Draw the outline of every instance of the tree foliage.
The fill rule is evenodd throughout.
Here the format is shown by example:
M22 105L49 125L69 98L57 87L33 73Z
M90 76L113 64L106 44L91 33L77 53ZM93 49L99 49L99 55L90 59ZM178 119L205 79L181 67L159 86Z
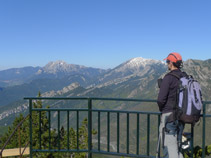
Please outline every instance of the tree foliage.
M198 158L202 157L202 148L200 146L196 146L195 148L194 146L193 156L194 158ZM211 145L209 145L205 147L205 156L210 156L211 154ZM191 150L188 150L184 152L184 157L187 158L191 157Z
M59 130L53 129L49 125L49 119L47 116L46 111L32 111L32 143L33 149L60 149L67 149L68 145L67 143L68 137L68 131L62 126ZM88 121L86 117L82 122L80 127L78 131L71 127L70 126L69 133L69 149L73 150L76 149L88 149ZM20 143L23 148L29 141L29 119L26 119L22 125L19 130L16 131L6 148L18 148ZM46 153L42 153L36 152L32 157L47 158L62 158L66 157L77 158L86 158L88 153L80 153L72 152L60 153L56 152ZM0 144L2 147L17 126L24 118L24 117L21 113L20 116L16 117L13 123L6 133L1 137ZM42 101L40 100L35 101L37 102L33 102L33 108L35 109L37 108L42 109ZM91 134L95 135L97 133L94 129ZM41 94L39 92L38 97L41 97ZM77 144L77 140L79 141Z

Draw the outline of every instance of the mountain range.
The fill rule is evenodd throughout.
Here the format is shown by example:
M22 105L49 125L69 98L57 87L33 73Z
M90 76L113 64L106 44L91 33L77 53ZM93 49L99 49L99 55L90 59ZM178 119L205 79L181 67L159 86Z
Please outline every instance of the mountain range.
M157 60L149 59L145 59L141 57L137 57L129 60L112 69L104 70L105 69L92 68L79 65L67 64L66 62L62 61L49 62L45 67L31 67L17 68L0 71L0 125L10 124L17 114L27 112L28 105L27 102L23 100L24 97L31 96L37 96L38 92L42 92L42 96L54 97L57 96L61 97L82 96L100 97L135 98L156 99L158 91L157 83L157 79L164 76L167 72L167 67L164 62ZM191 75L201 83L203 96L204 100L211 100L210 94L211 90L211 69L210 71L211 63L211 59L203 61L201 60L193 60L191 59L184 62L184 71ZM127 109L133 109L140 110L140 106L135 105L130 107L122 103L112 105L107 105L103 103L99 103L98 106L102 108ZM157 106L149 109L152 110L158 110ZM58 104L54 107L59 107L62 105Z
M152 99L156 99L159 89L157 85L157 79L163 77L168 72L166 64L160 60L145 59L140 57L129 60L112 69L107 70L87 67L78 65L68 64L62 61L49 62L45 67L31 67L17 68L0 71L0 127L10 125L19 113L28 114L28 101L22 99L25 97L34 97L38 95L38 92L41 92L42 97L82 97L125 98ZM182 70L186 72L200 82L202 88L203 100L211 100L210 91L211 93L211 59L202 61L203 60L193 60L191 59L184 62L184 66ZM156 103L150 103L107 101L100 101L93 101L93 109L100 109L124 110L137 111L148 111L159 112ZM87 102L81 101L71 101L55 100L53 101L43 101L43 106L50 106L50 108L87 108ZM146 135L147 127L146 125L147 119L146 115L140 115L140 142L141 150L144 154L147 149L144 148L147 136ZM136 116L132 114L130 116L130 148L135 154L136 130ZM111 150L116 151L116 115L112 113L110 115L110 126L111 130L110 139ZM157 118L151 116L151 130L150 139L152 146L149 147L154 151L156 150L157 138ZM126 133L126 123L127 119L125 114L120 114L121 121L120 126L121 133L120 134L121 139L120 142L121 150L125 151ZM101 139L106 149L107 119L107 114L102 112L101 115ZM200 145L201 141L202 123L194 128L194 143ZM52 112L52 117L51 122L52 128L57 128L57 112ZM76 112L70 112L71 125L76 128ZM61 126L66 127L67 121L65 112L61 112ZM93 112L93 129L98 129L98 123L96 113ZM80 112L80 122L86 117L88 117L86 112ZM211 129L211 122L207 121L206 124L206 131L209 133ZM207 113L211 113L211 107L207 106ZM185 131L190 133L190 127L186 126ZM93 137L93 142L97 141L97 136ZM95 143L94 143L92 147L97 148ZM210 138L205 141L210 143Z

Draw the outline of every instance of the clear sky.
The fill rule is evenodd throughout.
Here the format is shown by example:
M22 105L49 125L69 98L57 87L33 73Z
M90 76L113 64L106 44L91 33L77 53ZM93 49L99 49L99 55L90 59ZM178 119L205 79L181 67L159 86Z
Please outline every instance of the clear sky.
M77 64L91 67L106 68L113 68L125 61L135 57L141 57L162 60L172 51L178 52L182 55L184 60L190 59L196 59L205 60L211 58L211 0L0 0L0 70L16 67L33 66L44 66L50 61L63 60L70 64Z

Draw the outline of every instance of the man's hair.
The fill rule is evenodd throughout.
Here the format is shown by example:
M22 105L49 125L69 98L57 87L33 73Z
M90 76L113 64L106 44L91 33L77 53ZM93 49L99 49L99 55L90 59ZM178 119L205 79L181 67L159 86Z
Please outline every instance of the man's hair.
M178 68L179 69L181 69L183 67L183 63L182 60L180 60L176 62L172 62L174 66Z

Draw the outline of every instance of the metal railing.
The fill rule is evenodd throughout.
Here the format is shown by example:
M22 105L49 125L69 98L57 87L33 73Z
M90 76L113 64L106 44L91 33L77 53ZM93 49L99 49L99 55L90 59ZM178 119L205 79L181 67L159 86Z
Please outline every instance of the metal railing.
M68 152L72 152L79 153L84 152L88 153L88 157L91 158L93 154L114 155L118 156L135 157L155 157L155 151L153 154L150 143L153 138L156 147L159 134L160 112L136 111L113 110L99 109L93 109L93 101L106 101L131 102L148 103L152 103L156 105L156 100L129 99L117 98L105 98L83 97L60 98L36 97L28 97L24 99L29 100L29 107L30 119L29 123L30 129L30 157L32 158L33 154L38 152L43 153L59 152L63 153ZM52 149L51 141L49 141L48 149L43 149L41 146L41 132L39 132L39 144L40 144L38 149L33 149L33 138L32 134L33 129L32 124L32 113L37 112L41 116L41 112L45 111L48 116L49 122L49 137L51 137L50 133L51 129L51 115L53 112L57 112L57 119L58 149ZM39 109L37 108L33 108L33 101L37 100L72 100L87 101L87 108L43 108ZM79 126L79 112L83 112L87 113L88 119L88 145L86 149L79 149L79 140L78 136ZM76 118L77 144L77 149L71 149L69 145L70 142L69 137L70 122L69 117L70 112L76 112ZM60 143L61 114L61 112L66 114L67 144L65 148L61 148ZM202 139L202 157L205 157L205 143L206 137L205 133L206 127L206 118L211 116L206 114L206 105L211 104L210 100L209 102L203 102L203 114L201 115L203 120ZM145 122L146 126L146 139L145 147L140 145L140 134L144 134L140 130L140 118L142 115L146 116ZM115 114L116 127L115 132L115 147L115 151L111 149L111 129L111 120L111 115ZM126 142L124 143L124 147L122 147L122 138L120 125L124 119L121 118L121 115L125 115L125 132ZM93 147L94 145L92 132L93 128L93 114L96 113L98 117L95 117L96 123L97 132L97 136L95 141L96 147ZM102 115L104 115L104 123L107 129L102 133L102 129L101 124ZM152 116L158 119L153 119L153 123L157 124L156 131L152 131L151 126L152 120ZM135 136L136 143L131 148L131 135ZM135 134L130 132L130 127L133 125L135 128ZM192 136L192 156L193 154L193 128L191 128ZM131 124L130 117L136 117L135 121ZM41 118L40 116L39 123L39 131L41 131ZM105 140L102 140L102 135L105 135L106 130L107 135ZM156 133L156 138L152 137L150 133ZM145 153L139 150L143 148ZM102 142L104 142L104 147L102 143ZM106 143L103 141L107 141Z

